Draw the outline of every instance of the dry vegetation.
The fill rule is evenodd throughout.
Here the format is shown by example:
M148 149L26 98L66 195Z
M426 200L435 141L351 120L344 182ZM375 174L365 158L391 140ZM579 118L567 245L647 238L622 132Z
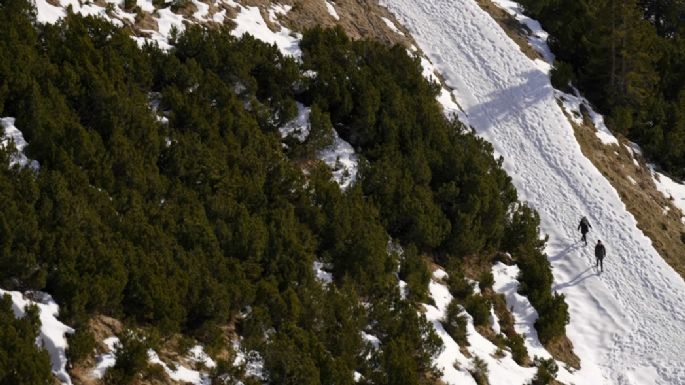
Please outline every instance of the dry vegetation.
M528 43L528 37L532 32L524 25L519 22L507 12L490 1L492 0L477 0L478 5L492 17L501 27L508 36L518 45L522 52L532 60L539 59L543 59L541 55L533 48Z
M109 352L108 347L102 342L107 338L118 335L124 330L124 325L117 319L102 315L98 315L90 320L88 327L96 342L96 348L90 355L77 364L68 369L74 385L101 385L102 381L95 379L92 375L92 370L96 367L98 355ZM190 359L187 354L189 349L193 347L197 342L191 338L185 337L180 334L162 337L158 336L151 336L152 339L159 340L155 345L155 350L162 361L169 364L178 365L197 370L207 371L201 364ZM231 348L231 341L236 338L235 327L235 320L231 320L227 325L220 327L220 331L213 337L221 339L221 343L216 343L214 348L206 347L205 351L216 360L222 360L233 361L234 353ZM179 384L168 376L160 365L151 365L144 372L141 377L135 379L132 385L173 385Z
M681 221L682 213L656 189L649 170L641 159L639 167L634 164L632 155L626 148L627 140L619 136L620 146L606 146L595 135L595 128L591 125L590 120L584 117L585 123L579 126L572 123L576 137L584 154L610 182L618 192L627 208L635 217L641 230L651 239L654 246L659 253L681 276L685 277L685 227ZM528 43L527 36L531 32L505 11L497 7L489 0L478 0L479 5L493 17L525 54L532 59L541 57ZM632 178L636 183L627 178Z
M638 159L638 166L634 163L632 153L626 148L627 140L619 135L620 146L612 145L604 145L595 134L595 129L588 118L584 115L584 124L580 125L573 124L575 135L584 154L610 182L617 191L627 208L634 215L638 226L652 241L655 248L668 264L674 268L681 276L685 277L685 246L684 241L685 227L681 221L682 214L669 199L665 198L656 188L650 170L646 166L643 159Z

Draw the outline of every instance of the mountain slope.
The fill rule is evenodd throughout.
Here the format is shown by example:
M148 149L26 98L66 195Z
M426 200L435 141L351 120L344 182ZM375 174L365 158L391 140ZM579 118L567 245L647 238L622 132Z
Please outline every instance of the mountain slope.
M550 236L547 252L554 269L556 289L566 295L571 315L568 333L582 362L582 368L573 378L574 383L641 384L649 383L668 384L684 383L685 377L680 348L685 344L685 282L661 258L651 245L650 240L639 230L614 189L582 154L571 127L557 103L547 74L534 62L525 56L488 15L472 0L450 1L440 0L418 3L408 0L386 0L385 4L412 33L419 46L439 69L449 85L455 89L456 98L476 131L493 144L497 153L505 157L505 166L522 198L530 202L540 213L543 231ZM593 226L590 243L600 238L608 246L607 271L599 275L593 268L592 247L578 243L577 220L587 214Z

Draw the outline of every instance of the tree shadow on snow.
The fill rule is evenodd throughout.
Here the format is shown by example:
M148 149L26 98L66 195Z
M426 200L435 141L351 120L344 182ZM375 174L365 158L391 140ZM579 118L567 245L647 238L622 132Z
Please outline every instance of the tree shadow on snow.
M553 95L553 89L550 84L548 76L539 70L533 70L518 74L522 82L513 87L499 89L487 95L488 100L478 105L471 107L466 111L470 122L476 125L477 129L486 131L491 128L490 123L494 121L499 121L511 115L517 115L522 111Z
M576 242L568 245L562 250L549 258L550 263L551 262L567 257L571 252L576 250L582 247L584 242L580 241Z
M564 283L556 284L558 285L553 286L552 290L557 291L568 287L575 286L587 279L594 276L599 276L600 273L594 271L594 265L589 267L583 271L575 277L569 281Z

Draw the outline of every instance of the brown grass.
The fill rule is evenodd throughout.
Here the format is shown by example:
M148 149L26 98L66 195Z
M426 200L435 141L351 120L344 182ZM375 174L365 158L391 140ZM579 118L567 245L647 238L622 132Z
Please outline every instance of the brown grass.
M107 352L107 348L102 341L107 338L121 333L124 327L119 320L103 315L94 316L89 322L88 327L96 341L97 346L91 355L78 364L68 370L75 385L98 385L103 383L91 377L91 373L96 364L96 355ZM163 362L180 365L200 371L202 364L190 360L187 356L187 352L183 350L183 336L179 334L175 334L165 337L154 348ZM236 337L235 330L235 319L221 327L218 337L222 339L219 350L212 351L206 350L215 360L221 359L232 361L234 354L231 348L231 341ZM133 385L174 385L179 384L169 378L160 365L151 365L133 381Z
M556 360L566 363L569 366L577 370L581 368L581 363L579 357L574 353L573 349L573 345L567 336L562 336L546 344L545 343L545 347Z
M323 0L282 0L281 4L293 6L292 10L286 15L280 17L279 21L292 30L301 32L316 26L331 27L337 25L341 26L352 39L359 39L364 38L379 41L389 45L398 44L408 47L413 43L407 30L398 23L390 12L373 1L349 0L336 0L334 5L340 20L335 20L329 13ZM381 16L393 21L397 27L406 34L403 36L392 31L381 18ZM263 7L271 2L266 0L244 0L243 4Z
M88 328L93 335L96 342L96 350L89 356L84 359L79 363L69 368L69 372L75 384L88 385L95 385L101 383L97 380L91 377L91 372L96 364L96 354L100 354L109 351L102 341L107 338L118 334L122 331L123 327L120 321L104 315L96 315L88 322Z
M492 17L500 26L509 37L518 45L522 52L532 60L538 59L542 59L542 57L528 42L528 37L532 32L524 25L520 23L512 16L507 12L490 1L492 0L477 0L478 5Z
M685 277L685 245L681 237L685 229L680 219L682 214L674 205L657 190L649 170L642 159L639 160L639 166L635 166L631 153L626 149L627 139L617 134L621 146L611 145L604 145L595 134L595 129L586 116L582 125L573 124L575 135L581 147L583 153L610 182L617 191L629 211L636 219L638 228L644 232L652 241L655 248L668 264L683 277ZM667 213L662 212L666 206L670 208ZM637 183L635 184L627 178L631 178ZM606 260L611 264L611 259Z
M620 146L606 146L594 134L595 130L586 116L585 123L579 126L571 122L582 151L617 190L627 208L637 220L638 226L652 241L655 248L668 264L683 277L685 277L685 246L684 242L685 227L680 219L682 214L670 201L657 191L649 171L641 159L639 167L634 165L631 153L623 146L628 141L619 135ZM505 11L492 4L490 0L477 0L480 6L494 18L526 55L533 59L541 56L526 42L529 31ZM664 207L669 207L669 211L664 215L663 211ZM629 176L638 183L634 184L627 178Z

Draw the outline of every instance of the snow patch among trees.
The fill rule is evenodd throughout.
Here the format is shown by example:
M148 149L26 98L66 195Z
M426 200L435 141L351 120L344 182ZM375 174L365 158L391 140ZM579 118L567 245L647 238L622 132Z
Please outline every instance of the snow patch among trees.
M66 352L68 346L66 335L74 332L74 329L64 324L57 319L59 312L59 307L49 294L42 292L28 292L30 299L23 293L16 291L7 291L0 289L0 297L6 294L11 296L13 311L16 317L20 318L25 315L26 307L30 305L36 305L39 310L39 315L41 324L40 329L40 334L36 342L37 345L46 349L49 354L52 367L52 371L55 376L61 383L71 385L72 381L66 370L67 359Z
M4 118L0 118L0 125L3 129L3 133L0 137L0 148L6 148L12 141L17 152L10 157L10 165L18 164L23 167L27 166L34 170L39 170L39 164L37 161L28 159L23 151L28 144L24 138L22 133L15 125L15 119L10 117L6 117Z

